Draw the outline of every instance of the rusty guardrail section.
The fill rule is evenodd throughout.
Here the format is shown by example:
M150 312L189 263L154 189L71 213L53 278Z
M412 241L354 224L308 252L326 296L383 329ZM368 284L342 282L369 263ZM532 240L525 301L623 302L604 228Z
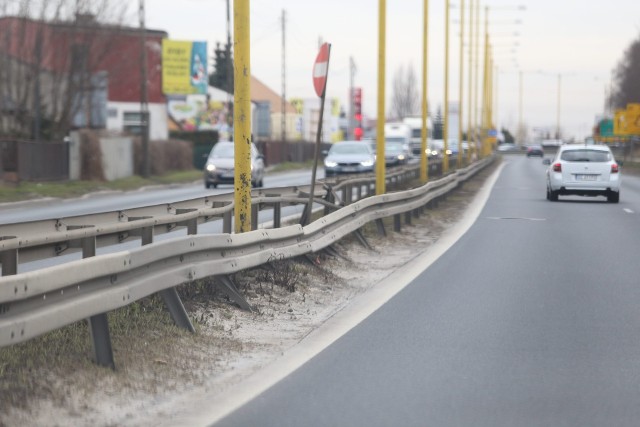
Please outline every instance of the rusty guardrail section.
M197 235L197 224L221 216L229 218L229 232L233 206L231 202L214 208L221 201L215 197L117 212L76 217L74 222L38 221L38 228L31 224L20 224L13 226L26 234L0 240L0 252L3 264L3 275L0 279L0 347L19 343L83 319L88 319L96 363L114 367L106 313L129 304L151 294L160 293L177 325L192 331L193 327L175 289L176 285L211 276L221 276L228 295L244 309L252 309L226 275L263 264L276 259L286 259L320 251L353 231L363 240L358 230L367 223L376 220L379 231L384 232L382 218L394 216L394 228L399 231L403 212L408 223L413 212L423 209L426 204L450 191L490 163L491 159L485 159L440 179L411 190L366 197L352 203L335 203L318 199L325 207L326 215L306 226L293 225L280 228L262 229L240 234L219 234ZM27 253L27 258L36 259L44 255L51 255L63 241L68 247L83 251L83 259L30 272L5 274L7 259L11 268L17 267L17 254ZM299 187L290 187L275 197L257 191L256 205L306 204L308 200ZM98 256L94 253L97 245L121 240L121 233L142 239L142 247ZM325 185L320 193L325 199L341 190L343 195L350 194L344 189L365 186L365 192L370 194L371 179L344 180L333 187ZM188 235L153 243L154 233L170 231L179 225L188 229ZM404 174L415 176L415 169L409 169ZM7 231L9 227L0 227L0 231ZM157 211L165 214L153 216Z

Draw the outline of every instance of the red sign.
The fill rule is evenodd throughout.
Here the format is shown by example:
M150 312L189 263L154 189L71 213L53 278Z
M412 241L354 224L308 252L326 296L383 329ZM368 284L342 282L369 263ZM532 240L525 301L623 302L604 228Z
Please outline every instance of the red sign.
M324 43L321 47L314 64L313 73L313 82L316 93L319 97L323 97L325 91L329 66L330 46L332 46L328 43Z

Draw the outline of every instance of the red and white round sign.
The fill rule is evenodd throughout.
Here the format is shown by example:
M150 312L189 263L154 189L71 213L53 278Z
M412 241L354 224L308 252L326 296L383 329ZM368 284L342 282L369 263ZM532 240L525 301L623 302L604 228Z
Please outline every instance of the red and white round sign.
M324 43L321 47L314 64L313 73L313 82L316 93L319 98L323 96L325 91L327 78L329 61L330 51L330 43Z

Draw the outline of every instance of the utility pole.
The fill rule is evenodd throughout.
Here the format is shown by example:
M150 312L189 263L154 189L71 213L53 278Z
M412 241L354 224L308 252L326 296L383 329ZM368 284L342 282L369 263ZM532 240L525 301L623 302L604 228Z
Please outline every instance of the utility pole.
M561 126L560 122L561 104L561 74L559 73L557 77L557 122L556 139L560 139Z
M226 21L227 29L227 45L225 46L225 50L227 57L226 89L227 95L227 125L233 124L233 104L231 98L234 91L233 82L233 75L234 71L233 66L231 44L231 29L230 6L230 1L226 0L227 11ZM231 132L228 139L232 139L233 135Z
M147 85L147 65L146 42L145 15L145 9L144 0L139 0L139 14L141 35L140 38L140 76L141 84L140 113L141 133L143 157L143 168L142 173L143 177L148 178L150 174L149 123L148 98Z
M444 113L443 136L443 150L442 173L444 174L448 173L449 167L449 160L447 152L448 148L448 142L449 134L448 136L449 120L449 25L450 1L446 0L445 5L445 58L444 81Z
M354 132L354 79L356 71L356 66L352 56L350 58L350 77L349 100L348 125L347 138L348 140L355 139Z
M285 51L286 46L285 42L286 38L285 36L286 26L286 13L284 9L282 11L282 86L281 109L281 130L282 142L285 143L286 141L286 60Z

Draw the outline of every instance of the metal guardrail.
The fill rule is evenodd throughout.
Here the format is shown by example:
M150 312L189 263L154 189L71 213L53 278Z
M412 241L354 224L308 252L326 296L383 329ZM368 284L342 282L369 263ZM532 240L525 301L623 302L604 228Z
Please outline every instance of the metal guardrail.
M89 319L96 363L114 367L106 313L129 304L151 294L160 293L177 325L193 331L193 327L175 289L179 284L211 276L220 276L230 297L246 310L251 308L226 275L263 264L275 259L286 259L319 251L374 220L384 229L381 218L395 216L394 228L399 231L402 213L410 213L450 191L487 165L493 159L486 159L440 179L411 190L366 197L352 203L344 202L337 204L317 199L327 208L324 216L306 226L294 225L281 228L255 230L247 233L197 235L197 224L222 216L230 220L233 207L230 203L220 207L214 207L220 200L214 197L116 212L75 217L73 222L54 220L0 227L0 231L15 230L25 233L0 240L4 274L8 257L11 267L17 267L17 254L26 253L29 259L57 253L56 247L64 242L68 247L83 251L83 259L26 273L3 275L0 279L0 347L19 343L83 319ZM306 204L308 199L301 196L300 187L289 187L276 197L257 191L255 204ZM142 239L142 247L110 254L95 256L96 243L120 242L122 233ZM334 186L324 185L322 195L326 198L339 192L346 196L354 193L347 188L366 188L360 195L371 190L371 178L337 182ZM179 226L186 227L189 235L153 243L153 235ZM414 177L417 170L409 168L397 173L396 179Z

